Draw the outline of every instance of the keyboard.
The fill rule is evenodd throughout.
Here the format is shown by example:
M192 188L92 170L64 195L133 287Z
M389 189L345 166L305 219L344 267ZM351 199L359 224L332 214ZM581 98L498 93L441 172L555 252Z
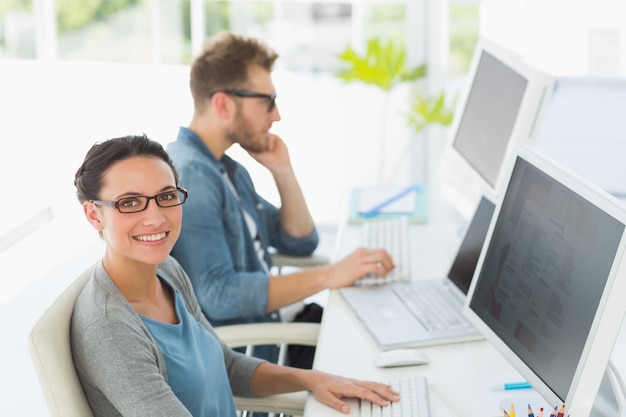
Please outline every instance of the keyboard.
M361 245L368 248L384 248L390 253L396 266L386 277L371 274L361 279L359 284L379 284L398 281L406 281L410 280L410 252L409 221L407 216L400 216L382 219L373 219L364 221L361 225Z
M393 389L400 393L400 402L392 403L385 407L381 407L364 399L360 400L360 417L430 417L428 387L426 377L420 376L412 376L393 379L385 382L391 385Z
M418 287L404 286L400 289L394 287L394 292L402 301L418 320L429 330L443 330L463 328L471 326L462 313L461 308L452 307L459 304L459 301L446 287L436 284L434 285L421 285Z

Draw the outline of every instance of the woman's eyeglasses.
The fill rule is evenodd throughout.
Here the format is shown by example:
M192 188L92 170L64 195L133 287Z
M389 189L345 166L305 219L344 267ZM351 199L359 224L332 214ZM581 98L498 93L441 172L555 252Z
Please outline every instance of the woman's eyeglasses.
M147 209L150 200L154 199L157 205L162 208L168 208L182 205L186 200L188 195L187 190L181 188L177 188L172 190L166 191L153 196L136 196L124 197L115 201L90 200L91 202L97 205L115 208L121 213L134 213L143 211Z

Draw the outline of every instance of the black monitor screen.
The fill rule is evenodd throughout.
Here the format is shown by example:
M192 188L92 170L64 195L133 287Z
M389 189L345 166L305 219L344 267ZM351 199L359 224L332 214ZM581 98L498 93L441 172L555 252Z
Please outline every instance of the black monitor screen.
M453 262L448 275L451 281L465 294L467 294L472 281L475 270L492 218L495 208L495 204L487 198L483 196L480 201Z
M560 399L565 400L579 362L615 258L624 229L624 224L522 158L517 158L476 283L469 307Z

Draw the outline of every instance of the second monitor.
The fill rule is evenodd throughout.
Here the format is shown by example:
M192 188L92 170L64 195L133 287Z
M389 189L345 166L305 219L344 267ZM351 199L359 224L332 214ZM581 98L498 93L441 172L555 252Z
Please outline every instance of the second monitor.
M615 199L598 187L567 171L535 150L528 148L519 151L502 200L498 207L479 260L463 312L477 328L533 386L547 404L532 403L534 408L566 405L571 417L613 417L619 415L620 407L605 371L626 310L622 295L626 292L626 212ZM526 408L527 398L518 406Z
M499 193L503 182L502 169L508 156L512 154L516 144L529 142L533 140L538 120L552 87L552 77L533 68L517 55L481 38L476 47L468 75L469 81L456 109L449 142L444 152L437 177L437 185L443 195L467 222L483 192Z

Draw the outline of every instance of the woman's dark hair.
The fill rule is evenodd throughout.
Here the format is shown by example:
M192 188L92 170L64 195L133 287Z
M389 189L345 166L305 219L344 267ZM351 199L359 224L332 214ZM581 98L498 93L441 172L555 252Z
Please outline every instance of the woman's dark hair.
M117 162L137 156L146 156L161 159L169 165L174 175L176 186L178 185L178 174L169 156L160 143L150 139L145 135L131 135L107 140L103 142L97 143L90 148L75 175L74 183L78 200L82 203L89 200L98 199L103 185L103 176L110 167Z

